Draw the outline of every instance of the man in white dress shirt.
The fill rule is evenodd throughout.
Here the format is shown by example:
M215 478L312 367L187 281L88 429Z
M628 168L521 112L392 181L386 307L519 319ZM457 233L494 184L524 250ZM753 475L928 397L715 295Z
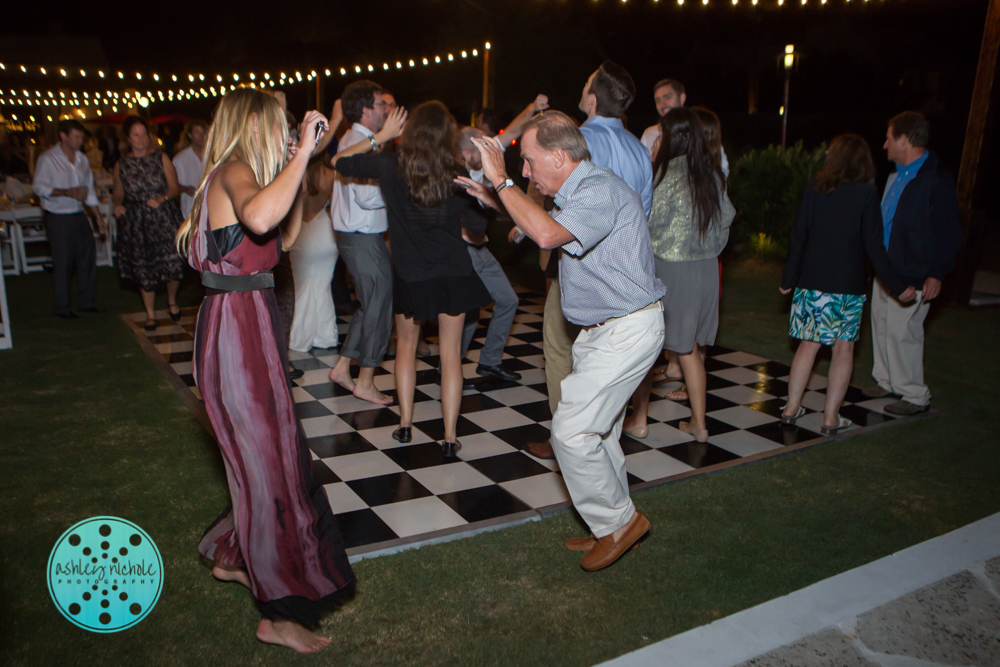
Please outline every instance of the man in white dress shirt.
M373 383L374 369L381 365L387 350L392 328L392 272L390 258L383 235L387 230L387 214L378 181L347 178L338 173L335 180L331 203L331 213L339 250L353 279L360 308L354 313L341 349L341 356L328 376L330 380L352 391L355 397L377 404L388 405L393 400L377 390ZM387 113L381 87L371 81L363 80L348 85L340 98L345 119L353 125L340 140L338 149L343 150L364 141L369 141L382 127ZM356 359L361 370L356 382L351 378L350 363Z
M70 284L74 268L78 275L78 310L85 312L99 312L95 305L96 289L96 246L92 228L83 206L89 206L96 219L99 232L106 235L107 227L99 211L93 175L88 159L80 150L85 136L85 130L81 123L69 118L59 123L59 143L41 155L37 161L32 188L41 200L48 239L51 247L54 285L54 313L61 318L68 319L80 317L70 309Z
M187 218L193 207L194 196L201 181L204 169L204 152L208 129L207 123L199 118L191 121L187 131L187 135L190 145L175 155L172 161L176 172L181 192L180 206L182 215Z
M673 108L683 107L686 103L686 94L684 85L678 81L667 78L657 82L654 87L654 100L660 119ZM653 152L654 145L661 134L660 124L656 123L645 130L640 140L650 153L651 159L654 157Z

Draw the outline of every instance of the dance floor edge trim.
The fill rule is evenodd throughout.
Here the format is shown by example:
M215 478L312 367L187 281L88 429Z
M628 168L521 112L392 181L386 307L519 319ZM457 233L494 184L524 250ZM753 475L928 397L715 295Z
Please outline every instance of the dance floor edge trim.
M374 542L346 549L351 561L393 554L398 552L470 537L483 532L495 531L561 514L572 509L572 503L567 501L455 526L404 537ZM630 493L635 494L702 475L713 474L773 457L792 454L822 444L839 441L856 435L870 433L899 422L907 423L936 416L940 412L933 409L928 412L911 417L892 419L879 423L857 427L837 435L814 438L782 447L712 464L649 481L634 483L630 486ZM201 424L212 435L213 430L203 403L192 391L150 339L133 314L122 314L122 319L135 335L141 347L153 360L155 364Z

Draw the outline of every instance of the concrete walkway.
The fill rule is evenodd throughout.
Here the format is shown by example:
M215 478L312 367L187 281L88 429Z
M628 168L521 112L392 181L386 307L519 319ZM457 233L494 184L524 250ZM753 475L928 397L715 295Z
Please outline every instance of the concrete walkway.
M695 667L873 667L1000 666L1000 514L995 514L965 527L779 598L604 663L616 667L676 666Z

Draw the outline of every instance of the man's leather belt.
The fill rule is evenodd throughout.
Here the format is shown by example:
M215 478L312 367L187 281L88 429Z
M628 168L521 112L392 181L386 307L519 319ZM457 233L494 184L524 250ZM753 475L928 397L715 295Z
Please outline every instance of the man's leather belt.
M584 326L581 328L584 330L589 331L595 328L607 325L635 314L641 312L659 307L660 300L657 300L644 307L624 316L616 318L611 318L603 322L592 325Z
M210 272L202 271L202 284L208 289L210 294L214 294L234 292L242 292L275 288L273 275L269 272L247 275L226 275Z

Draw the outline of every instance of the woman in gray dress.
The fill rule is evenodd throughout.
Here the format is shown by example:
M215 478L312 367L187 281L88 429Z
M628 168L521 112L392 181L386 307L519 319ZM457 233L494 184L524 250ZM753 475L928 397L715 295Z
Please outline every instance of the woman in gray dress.
M717 331L720 281L718 259L727 242L735 211L726 193L725 180L718 158L706 142L701 122L695 111L682 107L671 110L660 121L662 135L653 166L655 186L649 224L657 276L668 289L663 299L665 323L664 348L678 355L691 407L691 420L679 424L680 430L694 436L698 442L707 442L705 347L714 344ZM647 412L653 377L651 372L633 395L633 412L625 422L623 431L632 437L643 438L648 435Z

